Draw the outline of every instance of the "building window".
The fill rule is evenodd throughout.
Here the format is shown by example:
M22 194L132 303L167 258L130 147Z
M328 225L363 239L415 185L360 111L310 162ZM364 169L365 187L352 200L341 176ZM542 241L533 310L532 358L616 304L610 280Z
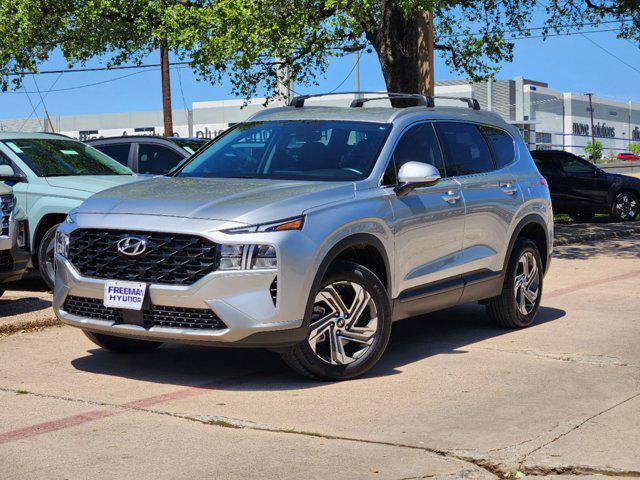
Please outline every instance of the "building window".
M610 111L609 114L611 116L617 116L618 114L618 112L614 111Z
M552 141L552 135L551 133L541 132L536 132L536 143L546 144L550 144Z

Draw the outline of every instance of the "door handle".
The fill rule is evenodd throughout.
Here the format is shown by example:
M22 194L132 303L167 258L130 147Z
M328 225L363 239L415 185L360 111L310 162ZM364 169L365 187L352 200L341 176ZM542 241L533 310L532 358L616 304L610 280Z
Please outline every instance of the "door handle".
M517 187L516 187L509 183L501 184L501 188L504 193L510 195L515 195L518 191Z
M461 199L461 195L453 191L449 191L444 195L442 195L442 199L446 202L450 204L454 204L459 200Z

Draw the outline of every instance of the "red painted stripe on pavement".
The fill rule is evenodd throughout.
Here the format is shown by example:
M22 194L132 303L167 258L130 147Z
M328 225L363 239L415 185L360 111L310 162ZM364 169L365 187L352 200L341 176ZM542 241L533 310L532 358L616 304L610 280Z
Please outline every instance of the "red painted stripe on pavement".
M93 421L116 415L120 411L96 410L81 414L75 415L61 419L34 425L0 434L0 444L8 443L14 441L47 433L63 429Z
M212 390L222 390L228 386L240 384L255 377L266 378L269 372L254 372L182 389L130 402L120 405L124 409L116 410L96 410L30 426L0 434L0 444L7 443L56 431L80 425L105 418L122 414L135 409L139 409L180 399L202 395Z
M640 275L640 270L636 270L612 277L580 283L572 286L552 291L543 295L544 300L572 293L591 287L626 279L633 278Z

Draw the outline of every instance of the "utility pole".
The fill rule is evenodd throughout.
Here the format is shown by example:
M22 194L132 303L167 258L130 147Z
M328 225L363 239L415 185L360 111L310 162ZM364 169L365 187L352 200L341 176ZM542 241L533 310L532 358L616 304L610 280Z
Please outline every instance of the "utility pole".
M354 52L354 91L356 92L360 92L361 88L360 87L360 68L359 64L360 52ZM360 93L356 93L355 98L362 98Z
M591 134L592 154L591 152L592 159L595 163L595 137L594 118L593 105L592 101L593 93L586 93L589 99L590 120L591 126Z
M168 49L162 45L160 48L161 66L162 88L162 97L164 126L164 136L173 136L173 123L172 118L171 97L170 74L170 67L168 53Z

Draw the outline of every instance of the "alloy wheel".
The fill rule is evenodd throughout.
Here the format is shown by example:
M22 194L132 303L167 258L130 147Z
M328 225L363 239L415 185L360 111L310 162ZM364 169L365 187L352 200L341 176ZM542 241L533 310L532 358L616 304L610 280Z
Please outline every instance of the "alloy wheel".
M371 347L378 329L378 315L375 303L371 296L364 287L356 283L347 281L338 281L324 287L315 297L310 327L307 340L313 352L322 360L333 365L347 365L362 357Z
M629 220L633 219L637 216L638 212L638 204L634 196L624 193L618 196L614 205L614 210L617 217L623 220Z
M55 237L47 244L45 252L45 260L44 271L48 278L51 279L52 285L55 277L55 261L54 257L55 247Z
M539 294L540 284L540 272L536 262L535 256L529 251L524 251L518 261L514 283L514 291L515 299L518 311L523 315L529 315L535 308Z

